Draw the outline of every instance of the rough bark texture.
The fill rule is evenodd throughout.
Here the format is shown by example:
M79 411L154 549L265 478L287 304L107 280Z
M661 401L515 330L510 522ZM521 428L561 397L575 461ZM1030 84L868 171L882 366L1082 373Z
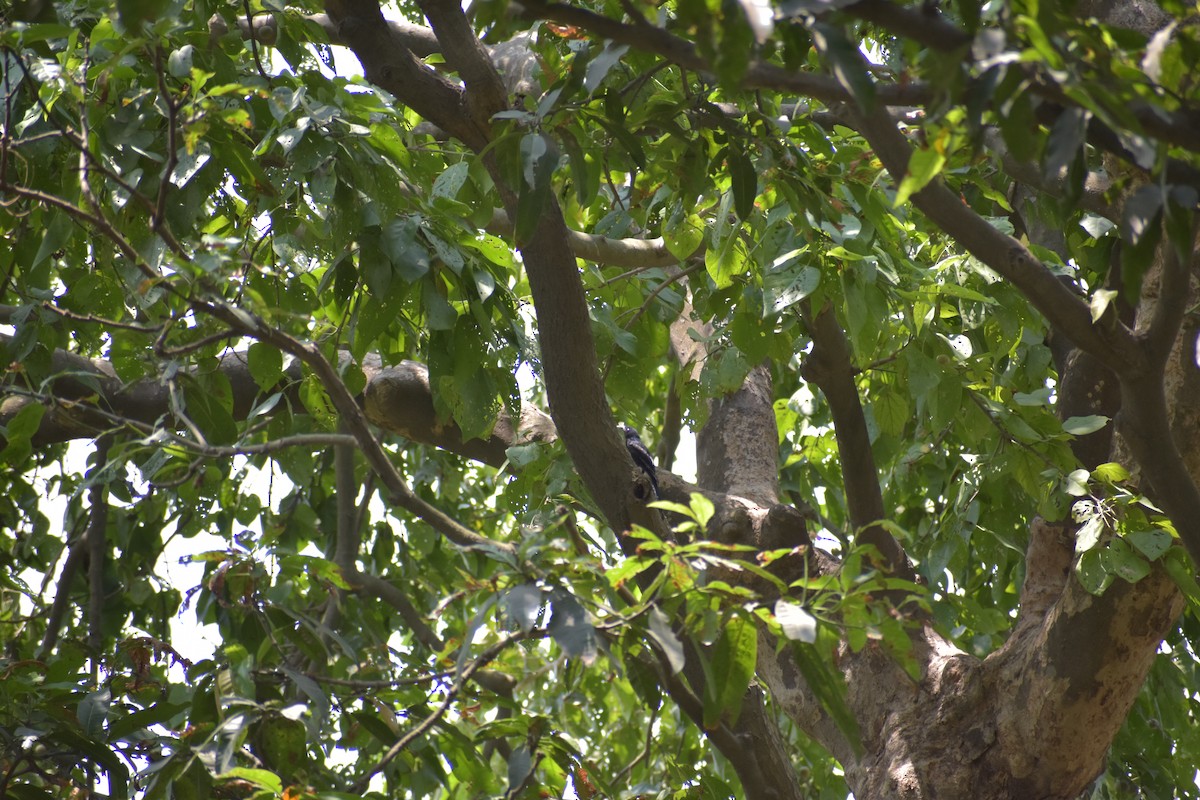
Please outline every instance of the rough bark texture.
M741 496L761 505L769 505L776 501L778 494L777 437L773 403L773 387L769 367L761 366L751 370L740 391L713 402L709 420L698 436L698 480L702 487L719 488L729 494Z

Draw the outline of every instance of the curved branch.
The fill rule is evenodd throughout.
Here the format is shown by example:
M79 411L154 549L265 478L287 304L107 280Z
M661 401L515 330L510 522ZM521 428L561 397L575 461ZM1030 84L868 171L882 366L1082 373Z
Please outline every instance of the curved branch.
M399 42L417 57L423 58L440 51L440 45L433 31L426 27L399 20L387 20L387 26L393 39ZM331 44L348 46L348 42L342 38L341 31L328 14L319 13L306 15L305 19L321 27L325 32ZM239 18L238 23L242 30L243 38L248 37L249 33L245 27L243 18ZM260 18L256 18L256 27Z
M430 22L448 64L458 72L466 87L465 96L467 110L475 126L481 130L489 130L493 116L508 106L507 95L504 85L484 46L475 35L464 12L462 3L457 0L418 0L420 7Z
M87 640L93 661L93 676L98 678L103 642L104 575L108 549L107 528L109 507L108 502L108 488L104 473L107 469L111 438L102 436L96 443L94 464L86 479L92 484L89 488L90 518L86 536L89 556L88 583L89 588L88 609L88 633Z
M677 65L690 70L712 73L716 71L708 61L701 56L693 43L656 26L647 24L626 24L593 12L562 3L547 3L531 0L524 4L526 16L582 28L619 43L659 55ZM854 97L831 76L791 70L755 59L750 62L741 81L745 88L775 89L798 94L831 103L852 101ZM914 82L905 85L891 84L879 86L876 96L883 104L906 106L923 104L931 99L931 89L924 83Z
M1082 349L1098 357L1117 372L1138 372L1147 368L1143 353L1129 330L1118 323L1106 328L1093 324L1089 307L1040 262L1021 242L997 229L969 208L938 178L913 195L912 200L920 210L973 255L1017 287L1046 319ZM856 127L874 149L897 183L906 175L912 148L884 108L865 114L855 109L847 111L857 119Z
M388 491L391 502L425 521L454 544L462 547L498 551L513 557L516 549L510 544L493 541L468 529L412 491L370 429L367 419L339 375L335 366L326 359L317 345L299 341L269 326L261 319L242 309L216 302L196 300L192 302L196 310L218 319L247 336L272 345L284 352L294 356L310 368L325 389L347 428L358 442L370 464Z
M567 235L570 247L576 258L599 264L634 269L645 269L677 265L681 261L669 251L662 236L649 239L627 238L616 239L596 234L589 234L568 228ZM490 233L506 236L512 236L514 227L508 215L501 209L496 209L491 220L485 228Z
M830 406L839 452L850 520L861 541L876 546L888 567L897 576L912 579L915 574L901 545L879 524L885 517L882 494L865 419L854 378L855 374L848 343L831 309L827 307L813 316L809 324L813 345L812 352L801 370L804 377L818 385Z
M375 0L326 0L326 10L337 28L339 40L348 45L359 59L367 80L390 92L428 120L474 149L481 149L488 144L487 130L479 128L472 117L465 112L463 92L457 85L426 67L405 44L403 39L394 35Z
M357 791L365 792L368 782L415 740L431 728L443 717L471 677L493 660L509 645L534 636L538 632L524 633L518 632L507 636L486 650L463 669L445 696L442 703L428 716L390 747L370 771L354 787Z
M949 21L939 12L936 4L924 3L915 7L906 7L882 0L861 0L842 9L844 13L874 24L919 43L929 49L948 52L964 48L971 44L973 38L971 34Z
M46 629L36 657L40 661L47 660L57 642L66 611L71 602L70 587L83 560L88 543L86 535L73 539L77 531L72 531L67 538L67 555L57 579L55 594L46 622Z

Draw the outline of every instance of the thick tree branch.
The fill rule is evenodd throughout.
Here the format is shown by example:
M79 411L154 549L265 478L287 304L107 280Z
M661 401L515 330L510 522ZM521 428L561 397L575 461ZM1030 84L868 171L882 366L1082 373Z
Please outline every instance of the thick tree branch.
M579 27L616 42L659 55L678 66L695 71L712 73L716 71L699 53L695 44L651 24L626 24L587 10L562 3L545 3L533 0L524 4L526 16ZM766 88L793 93L831 103L852 101L852 95L833 78L809 72L790 70L753 58L742 78L744 88ZM887 105L909 106L925 104L932 96L929 87L922 83L914 82L905 85L893 84L878 87L877 98Z
M1040 617L1022 618L1006 645L984 660L985 683L994 697L995 743L980 766L982 772L993 759L1013 783L1012 797L1072 797L1102 771L1111 742L1137 697L1162 640L1182 609L1183 598L1161 565L1154 564L1150 575L1133 584L1118 579L1100 596L1089 594L1078 581L1066 576L1061 596L1051 602ZM1044 591L1052 592L1064 563L1060 554L1037 579ZM1040 743L1035 754L1020 745L1031 741ZM1071 546L1047 541L1051 549L1060 550ZM1032 595L1027 598L1037 604L1051 599ZM1034 535L1057 537L1052 528ZM1003 702L1000 698L1023 698L1022 702Z
M840 9L845 13L876 25L921 44L927 48L947 52L951 52L969 46L973 40L971 34L949 21L940 12L936 4L924 3L919 6L901 6L886 0L862 0Z
M1168 357L1178 338L1184 316L1192 299L1192 273L1200 268L1200 248L1194 238L1190 262L1182 259L1165 234L1159 249L1161 262L1157 292L1144 327L1139 321L1138 341L1151 367L1148 372L1120 376L1121 410L1117 418L1117 428L1151 485L1154 499L1169 516L1195 564L1200 568L1200 488L1190 472L1173 429L1164 380Z
M464 12L461 2L449 0L417 0L431 24L448 64L457 71L464 84L467 110L475 127L485 131L490 129L492 116L508 106L506 89L486 49L476 36Z
M367 80L388 91L411 107L423 117L478 151L487 145L489 140L486 128L478 127L473 117L465 111L463 91L450 81L426 67L393 33L375 0L327 0L326 9L337 28L340 40L346 43L360 60Z
M80 565L83 561L89 543L86 534L75 539L75 532L71 532L67 538L67 554L60 573L55 583L55 595L46 622L46 628L36 659L43 661L48 659L57 643L67 609L71 604L71 593L70 589Z
M778 501L778 435L774 406L773 383L769 367L761 365L751 370L738 391L713 400L707 422L697 436L698 481L702 487L746 498L761 506L770 507Z
M1164 367L1172 347L1177 337L1190 300L1191 277L1193 270L1200 268L1200 244L1194 238L1188 258L1181 258L1164 230L1160 250L1162 263L1159 293L1148 323L1139 336L1149 360L1160 370ZM1196 217L1192 214L1194 227Z
M804 377L818 385L829 404L838 445L850 522L858 532L859 541L876 546L885 562L885 566L897 576L912 580L915 574L900 544L879 523L885 519L883 500L865 418L855 382L855 371L848 343L831 309L825 308L810 316L808 328L813 342L812 352L801 370Z
M1089 306L1061 282L1019 241L997 229L969 208L938 178L913 195L913 201L920 210L973 255L1015 285L1054 327L1062 331L1079 347L1100 358L1117 372L1134 372L1146 369L1145 359L1130 331L1119 323L1106 328L1092 323ZM897 183L905 176L912 149L884 108L867 113L854 109L849 112L858 119L856 127L872 146Z

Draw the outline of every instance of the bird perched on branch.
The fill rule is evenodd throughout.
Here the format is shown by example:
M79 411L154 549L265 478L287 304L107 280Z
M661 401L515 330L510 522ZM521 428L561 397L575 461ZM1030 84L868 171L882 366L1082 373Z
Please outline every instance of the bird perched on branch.
M655 462L651 454L642 441L638 433L628 426L624 426L625 442L630 455L635 465L639 467L649 478L652 486L655 499L659 496Z

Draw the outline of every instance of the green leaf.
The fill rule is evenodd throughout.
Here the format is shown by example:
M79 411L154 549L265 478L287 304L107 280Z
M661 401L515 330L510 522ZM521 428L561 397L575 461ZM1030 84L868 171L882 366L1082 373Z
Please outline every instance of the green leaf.
M1164 555L1162 562L1164 567L1184 596L1193 613L1200 613L1200 587L1194 574L1194 568L1189 557L1182 547L1171 547Z
M1186 264L1191 256L1196 226L1196 210L1200 203L1200 194L1195 187L1179 185L1169 187L1165 209L1165 227L1169 240L1176 250L1177 258Z
M662 650L667 659L673 674L679 673L684 667L687 662L682 643L673 630L665 614L657 606L652 608L649 617L648 632L651 637Z
M1124 580L1129 583L1136 583L1149 574L1151 568L1149 563L1142 555L1131 548L1123 538L1117 538L1112 540L1102 552L1104 568L1109 573Z
M393 264L382 248L380 228L369 228L362 231L358 239L359 251L358 255L359 269L368 288L373 296L380 301L388 296L395 274Z
M629 45L608 41L601 52L590 60L587 65L583 81L583 89L589 95L593 94L599 87L613 67L620 63L623 57L629 49Z
M1088 484L1088 480L1091 474L1085 469L1077 469L1067 475L1065 483L1065 489L1068 494L1075 497L1084 497L1090 495L1090 490Z
M110 689L106 687L89 693L78 703L76 715L85 735L93 739L101 737L110 712L112 696Z
M1123 211L1121 225L1122 238L1133 246L1153 246L1146 243L1156 243L1159 235L1158 221L1163 207L1163 193L1160 187L1153 185L1141 186L1126 202Z
M1119 294L1116 290L1106 289L1099 289L1092 294L1089 305L1091 313L1091 318L1093 323L1098 322L1104 314L1113 300L1117 298Z
M883 433L894 436L900 436L911 417L911 408L906 397L899 391L889 390L882 392L875 397L871 405L875 420Z
M395 218L383 228L380 241L382 249L394 268L394 273L407 283L415 283L428 273L430 269L429 252L419 240L419 219L412 216Z
M533 762L531 754L527 746L522 745L513 750L508 760L508 768L507 775L510 795L519 789L526 781L533 770Z
M201 432L209 444L220 445L232 444L237 439L238 429L230 409L219 396L213 393L210 387L202 387L190 381L184 390L186 414Z
M1091 114L1083 108L1067 107L1060 113L1053 126L1047 139L1045 155L1042 166L1044 176L1050 181L1060 180L1083 154L1083 147L1086 137L1086 130Z
M440 198L455 199L465 183L469 174L469 164L465 161L460 161L449 166L435 179L431 191L431 198L435 199Z
M589 665L595 660L597 653L597 639L595 630L589 620L587 612L571 594L561 589L556 589L551 594L551 618L546 630L567 656L571 658L579 658L584 665Z
M789 652L805 681L825 710L834 721L856 753L861 753L863 749L857 721L846 703L845 690L841 675L832 671L821 657L818 646L794 642Z
M1115 462L1109 462L1098 466L1091 472L1096 479L1111 483L1118 483L1129 479L1129 472L1120 464Z
M4 430L5 445L0 455L4 463L15 465L23 463L32 453L32 438L38 431L47 409L40 403L31 401L24 404L8 423Z
M897 190L894 203L895 207L899 207L906 203L911 196L921 190L941 172L946 163L946 156L935 147L915 148L910 157L906 173Z
M1130 532L1124 537L1129 543L1133 547L1147 559L1151 561L1159 559L1171 546L1174 540L1169 533L1161 529L1155 528L1154 529Z
M1068 433L1077 436L1081 436L1089 434L1102 429L1109 423L1110 419L1102 415L1089 415L1087 416L1077 416L1071 417L1063 422L1063 430Z
M753 164L748 156L740 152L731 152L728 158L735 212L740 219L745 220L751 216L754 210L754 202L758 193L757 174Z
M75 231L75 227L67 213L55 212L50 217L51 221L47 226L36 254L30 266L35 268L55 253L65 248Z
M332 430L336 428L338 416L335 407L321 382L315 375L309 374L304 377L301 384L300 395L302 403L319 427L325 430Z
M520 154L523 180L520 188L515 226L515 238L518 243L526 242L532 235L551 196L552 177L559 160L557 149L549 139L540 133L528 133L521 139Z
M167 0L117 0L116 7L120 24L128 31L136 32L144 22L157 20L164 15L168 5Z
M742 702L754 673L757 651L757 628L753 621L736 614L727 620L714 651L705 691L704 718L705 728L711 730L725 719L731 724L735 723L740 713Z
M530 584L521 584L510 589L504 594L503 599L505 613L509 619L516 623L519 629L527 633L535 626L543 605L543 594L539 588Z
M850 40L842 27L823 22L817 22L811 26L812 37L828 61L837 81L855 100L859 107L868 113L874 109L876 102L875 84L867 72L863 57L858 48L858 43Z
M260 342L254 342L248 347L247 362L251 375L261 390L265 392L272 391L278 384L283 375L283 355L276 347Z
M709 249L705 252L705 267L718 289L726 288L731 285L736 277L745 271L747 260L747 255L736 230L722 242L717 250Z
M1082 586L1090 593L1099 597L1112 582L1112 574L1105 568L1100 549L1093 548L1086 551L1080 556L1075 568L1075 573Z
M277 794L282 793L284 788L283 783L279 776L267 770L243 767L235 767L222 774L222 778L243 780L269 792Z
M186 45L171 52L168 58L168 71L171 76L178 79L185 79L190 77L193 61L194 47L191 45Z
M696 214L684 214L680 203L663 228L664 245L673 256L682 261L694 255L703 242L705 230L704 221Z

